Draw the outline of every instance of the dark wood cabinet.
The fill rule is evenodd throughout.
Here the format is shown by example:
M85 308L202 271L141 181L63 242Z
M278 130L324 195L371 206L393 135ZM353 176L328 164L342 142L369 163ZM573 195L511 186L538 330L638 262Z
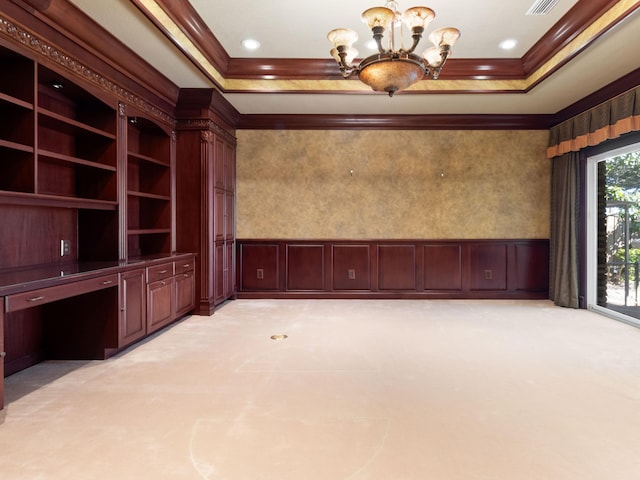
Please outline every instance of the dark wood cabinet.
M147 295L146 291L145 270L141 268L122 273L120 279L119 303L120 303L118 343L120 347L126 346L142 338L146 335L146 303Z
M175 316L179 317L195 308L195 279L193 270L182 273L176 274L174 281L174 294Z
M183 89L180 93L176 114L177 118L177 154L178 162L176 170L177 234L177 250L197 252L198 256L195 281L197 312L202 315L212 315L215 307L233 296L235 292L235 156L236 142L231 128L216 114L216 108L221 99L213 89Z
M148 284L147 289L147 332L151 333L169 323L172 319L173 314L172 307L172 301L174 281L172 277L164 280L159 280L155 282Z
M147 333L153 332L194 309L195 303L194 256L189 256L171 263L167 263L147 268Z

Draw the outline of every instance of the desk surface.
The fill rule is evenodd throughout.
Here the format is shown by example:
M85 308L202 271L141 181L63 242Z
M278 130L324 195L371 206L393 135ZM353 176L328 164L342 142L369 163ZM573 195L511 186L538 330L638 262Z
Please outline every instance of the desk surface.
M31 290L53 286L90 278L106 274L128 270L138 267L153 265L153 264L173 261L192 254L175 253L131 259L126 261L80 262L41 265L16 269L0 269L0 296L4 296Z

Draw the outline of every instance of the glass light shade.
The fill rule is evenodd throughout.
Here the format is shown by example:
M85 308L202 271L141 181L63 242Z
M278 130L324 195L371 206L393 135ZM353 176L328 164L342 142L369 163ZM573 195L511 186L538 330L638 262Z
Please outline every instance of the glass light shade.
M395 18L395 12L389 8L383 7L374 7L367 10L363 12L361 17L363 22L367 24L371 30L372 29L378 26L383 27L385 30L388 29L391 23Z
M425 28L435 17L435 12L427 7L412 7L405 11L402 16L402 20L411 30L415 27L421 27Z
M460 30L450 27L444 27L446 28L441 28L434 31L429 35L429 40L437 47L445 45L452 46L460 36Z
M440 54L440 49L437 47L431 47L424 52L423 55L429 65L433 67L439 67L442 62L442 58Z
M425 72L423 67L419 62L407 59L382 59L364 66L359 73L359 79L364 83L368 85L375 91L386 92L392 95L397 91L404 90L424 77Z
M351 47L347 49L347 54L345 58L346 65L351 65L353 61L357 56L359 52L358 51L357 49ZM333 48L330 52L333 57L336 61L338 63L340 63L341 59L337 48Z
M344 28L338 28L340 29L335 29L329 32L327 36L328 40L332 43L335 48L342 46L349 48L358 40L358 36L356 32L350 29Z

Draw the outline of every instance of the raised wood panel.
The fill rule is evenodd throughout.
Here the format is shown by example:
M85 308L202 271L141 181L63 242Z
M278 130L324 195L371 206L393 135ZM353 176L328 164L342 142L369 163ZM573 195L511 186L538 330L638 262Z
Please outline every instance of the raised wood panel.
M225 211L226 191L216 188L215 190L214 207L214 231L215 241L220 241L225 239L226 218Z
M506 290L507 286L507 244L479 244L477 245L469 245L470 281L470 290Z
M59 240L66 239L71 240L71 254L64 259L72 262L77 259L77 212L72 209L4 205L0 205L0 217L3 226L0 230L0 268L8 268L32 265L55 263L61 261Z
M146 335L146 290L145 269L138 269L122 273L120 283L120 317L118 337L118 345L121 347L130 344Z
M214 268L213 272L214 276L214 284L215 288L214 303L217 304L221 303L225 298L226 289L225 278L225 263L226 259L225 244L222 240L215 243L214 264Z
M371 285L370 278L370 249L369 245L334 245L332 249L333 265L333 290L369 290Z
M234 192L227 191L225 198L225 209L224 213L225 229L225 240L232 240L235 235L235 197Z
M214 135L214 158L215 170L214 177L215 187L221 189L225 189L225 160L226 144L223 138L217 135Z
M256 245L241 245L239 249L240 253L240 258L238 263L240 267L240 288L243 290L279 290L279 244Z
M378 248L378 288L381 290L416 290L416 247L413 245L380 245Z
M286 254L287 274L286 278L287 290L323 290L325 283L325 249L324 245L297 245L287 245Z
M548 290L549 282L549 244L523 245L515 244L516 283L515 290L543 291Z
M178 317L192 310L195 305L195 280L193 271L189 271L176 276L175 281L175 312L174 316Z
M458 291L462 289L462 254L461 245L455 244L449 244L437 245L425 245L423 249L424 266L423 264L424 278L424 290L445 290Z
M225 275L225 300L232 297L235 293L235 265L234 261L235 257L235 246L234 242L228 241L225 242L226 256L226 262L224 267Z
M169 323L173 318L173 301L172 297L174 288L173 284L174 278L168 278L154 282L147 285L147 333L151 333Z

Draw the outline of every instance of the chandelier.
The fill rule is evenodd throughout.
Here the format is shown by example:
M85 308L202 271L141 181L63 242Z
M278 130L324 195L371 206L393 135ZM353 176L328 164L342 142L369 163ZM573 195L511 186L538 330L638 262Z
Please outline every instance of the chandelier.
M450 27L437 29L429 35L429 40L435 45L423 52L423 57L413 53L420 41L426 27L435 17L435 12L431 8L417 6L410 8L403 13L398 11L397 1L388 1L385 7L376 7L368 9L362 13L362 21L367 24L371 30L379 53L366 57L357 65L352 64L359 52L352 46L359 38L355 31L345 28L334 29L326 36L334 47L330 52L338 64L343 77L347 78L357 74L360 80L371 87L374 91L387 92L391 97L398 91L403 90L425 77L437 79L443 66L451 53L451 48L460 35L459 30ZM409 48L405 48L403 34L405 26L411 31L412 43ZM383 44L384 32L388 32L387 49Z

